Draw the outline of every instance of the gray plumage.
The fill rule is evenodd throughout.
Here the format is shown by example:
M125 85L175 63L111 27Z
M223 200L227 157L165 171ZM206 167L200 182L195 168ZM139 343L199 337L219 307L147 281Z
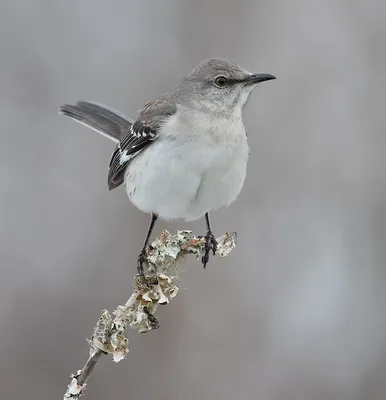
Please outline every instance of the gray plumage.
M249 149L242 118L242 110L257 83L276 78L268 74L253 74L233 63L222 59L210 59L202 62L188 74L172 92L163 95L145 105L134 122L127 117L102 105L86 102L78 102L75 106L65 105L61 107L61 112L115 140L119 140L110 160L108 179L108 185L111 190L124 183L128 195L133 204L142 211L155 214L166 220L181 218L188 220L194 220L223 205L228 205L236 199L244 183Z
M74 105L65 104L60 107L60 112L64 115L68 116L117 142L127 133L134 121L130 118L113 109L109 108L108 107L94 102L79 101Z

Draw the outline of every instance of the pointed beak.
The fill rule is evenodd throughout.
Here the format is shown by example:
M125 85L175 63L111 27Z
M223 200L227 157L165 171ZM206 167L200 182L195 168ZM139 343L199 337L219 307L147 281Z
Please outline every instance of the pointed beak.
M270 74L264 74L260 73L262 74L253 74L245 80L246 85L250 85L255 84L266 81L276 79L276 77Z

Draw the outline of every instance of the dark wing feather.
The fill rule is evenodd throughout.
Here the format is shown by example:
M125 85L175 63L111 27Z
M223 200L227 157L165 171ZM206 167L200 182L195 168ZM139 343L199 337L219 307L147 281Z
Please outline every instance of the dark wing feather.
M112 154L109 166L108 181L108 187L111 190L119 186L123 183L125 170L133 158L143 151L153 142L158 139L158 132L160 125L164 122L167 117L175 113L176 107L170 94L165 94L154 101L146 104L144 108L140 111L138 118L130 128L127 133L123 136Z
M151 130L149 126L144 125L141 121L136 121L131 127L130 129L118 144L112 155L109 166L108 183L109 190L111 190L119 186L123 183L125 169L133 158L148 146L152 141L156 139L156 132Z

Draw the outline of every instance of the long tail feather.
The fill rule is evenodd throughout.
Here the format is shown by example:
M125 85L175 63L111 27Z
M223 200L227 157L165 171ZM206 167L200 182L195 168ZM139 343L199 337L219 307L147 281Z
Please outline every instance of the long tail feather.
M127 132L134 121L121 113L108 107L98 103L83 101L78 101L75 105L65 104L60 107L60 113L67 116L88 127L98 132L112 140L118 142L125 133Z

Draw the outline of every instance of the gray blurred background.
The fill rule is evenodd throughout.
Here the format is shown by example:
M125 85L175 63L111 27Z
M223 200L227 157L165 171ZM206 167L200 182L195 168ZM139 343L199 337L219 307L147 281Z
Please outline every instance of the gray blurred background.
M213 259L205 272L198 261L190 259L182 278L180 295L159 314L162 328L143 337L129 331L131 351L126 361L116 365L107 356L100 361L89 383L87 399L137 399L382 400L386 399L386 223L385 140L386 3L381 1L329 0L160 1L38 0L33 1L3 0L0 4L0 209L1 215L0 348L0 377L1 399L61 399L71 373L84 364L88 350L86 340L103 308L111 309L128 298L135 269L135 260L148 224L148 216L134 209L121 189L109 193L106 186L107 166L114 143L56 113L60 104L80 99L100 101L133 116L144 102L174 86L195 64L208 57L226 57L253 71L273 73L280 79L258 87L244 112L251 148L249 175L237 203L211 215L216 235L232 229L239 233L239 245L227 260ZM159 224L155 230L184 228L202 234L206 229L202 220L191 223Z

